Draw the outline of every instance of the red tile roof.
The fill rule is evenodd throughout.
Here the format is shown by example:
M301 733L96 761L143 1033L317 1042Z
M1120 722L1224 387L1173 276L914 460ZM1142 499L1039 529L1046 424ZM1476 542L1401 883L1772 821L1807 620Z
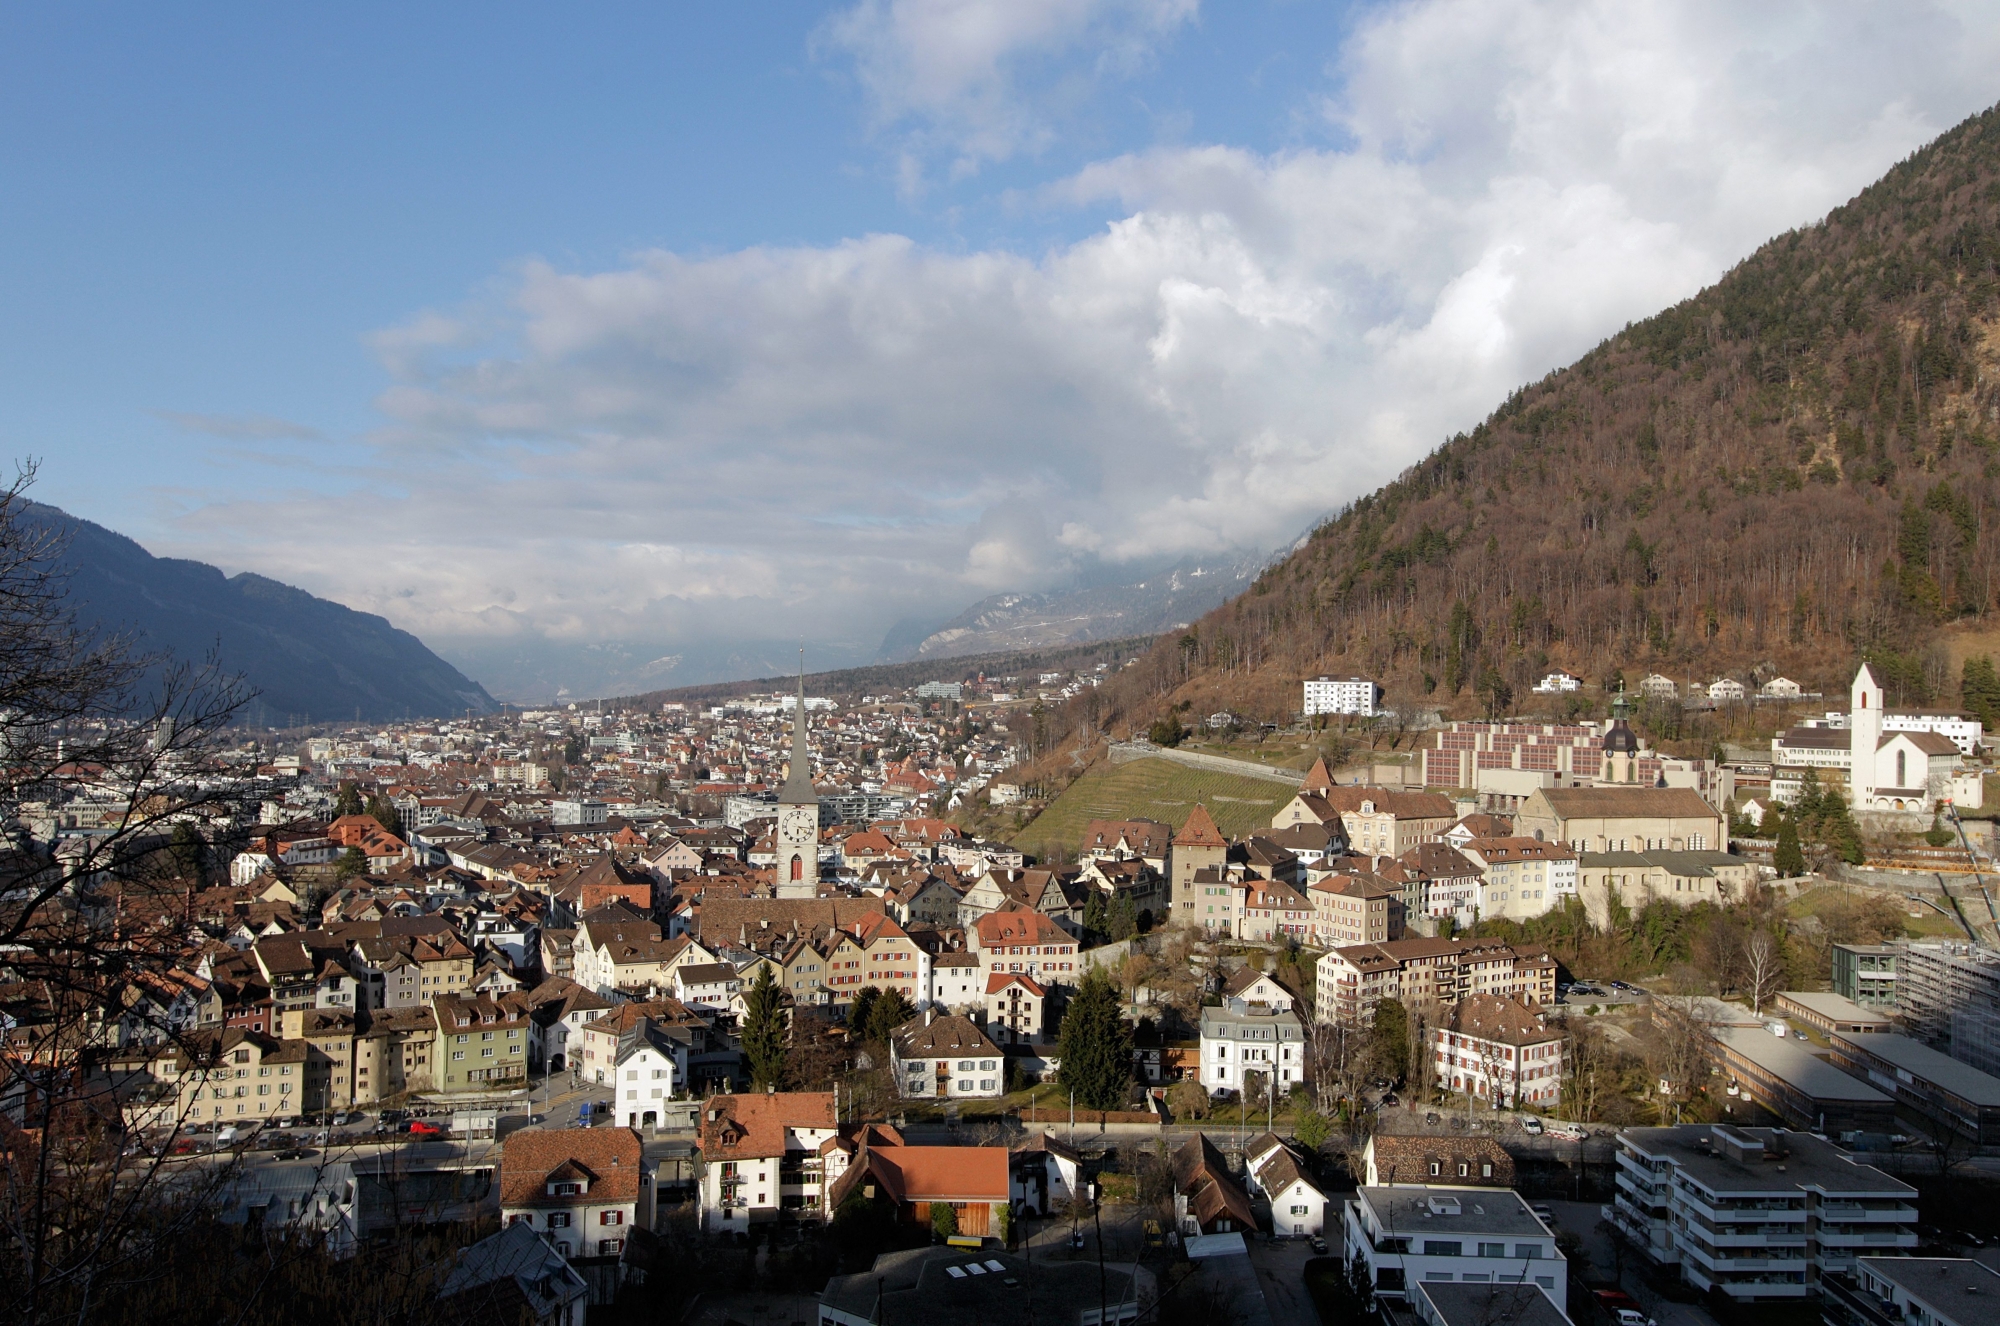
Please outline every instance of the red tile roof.
M781 1157L786 1151L786 1129L836 1129L835 1098L832 1092L775 1092L771 1093L714 1096L703 1105L698 1142L706 1160Z
M514 1132L504 1141L501 1165L501 1207L555 1207L637 1201L643 1164L642 1144L633 1128L562 1129L529 1128ZM581 1170L588 1183L588 1192L581 1196L558 1197L547 1194L547 1185L558 1171ZM559 1181L577 1181L576 1174L564 1172Z

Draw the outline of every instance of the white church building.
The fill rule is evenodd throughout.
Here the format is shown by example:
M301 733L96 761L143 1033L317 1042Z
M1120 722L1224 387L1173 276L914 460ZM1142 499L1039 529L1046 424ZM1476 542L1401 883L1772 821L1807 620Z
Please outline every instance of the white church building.
M1844 770L1851 807L1857 812L1914 814L1928 817L1944 799L1972 809L1981 803L1982 780L1978 772L1961 774L1961 745L1936 731L1914 730L1906 717L1886 714L1883 691L1864 662L1853 681L1845 724L1812 724L1791 729L1773 738L1773 796L1784 803L1795 798L1805 768Z

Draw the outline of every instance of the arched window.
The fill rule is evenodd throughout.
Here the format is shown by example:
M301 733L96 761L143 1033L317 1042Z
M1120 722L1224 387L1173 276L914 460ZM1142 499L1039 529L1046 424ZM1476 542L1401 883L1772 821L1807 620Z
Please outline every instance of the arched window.
M791 858L790 869L790 878L794 881L802 880L803 872L802 857L796 854Z
M1906 752L1899 750L1896 754L1896 786L1901 787L1906 786Z

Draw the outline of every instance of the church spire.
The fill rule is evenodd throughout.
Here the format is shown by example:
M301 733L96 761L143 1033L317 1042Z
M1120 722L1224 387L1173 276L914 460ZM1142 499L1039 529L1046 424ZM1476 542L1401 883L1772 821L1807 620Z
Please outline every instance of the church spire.
M816 804L817 798L811 774L810 755L806 722L804 652L801 648L799 684L793 732L793 746L788 775L780 796L780 805Z

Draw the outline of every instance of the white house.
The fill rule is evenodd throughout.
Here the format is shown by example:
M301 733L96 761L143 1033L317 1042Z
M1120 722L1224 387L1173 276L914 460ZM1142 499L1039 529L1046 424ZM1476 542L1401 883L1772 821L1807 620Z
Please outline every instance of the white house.
M674 997L689 1007L720 1013L732 1012L743 984L735 968L727 963L704 963L676 967L672 976Z
M1412 1186L1361 1187L1344 1206L1343 1233L1346 1255L1362 1257L1381 1297L1409 1300L1409 1285L1421 1283L1534 1283L1567 1311L1567 1266L1552 1233L1513 1189Z
M631 1228L653 1226L654 1187L638 1134L627 1128L604 1128L550 1130L529 1128L511 1133L503 1144L500 1171L500 1213L503 1226L521 1222L545 1234L563 1255L570 1258L618 1257Z
M1802 687L1795 681L1781 676L1773 678L1762 685L1758 692L1759 698L1777 700L1792 700L1800 698L1803 694Z
M1002 1052L969 1018L957 1015L938 1015L933 1008L897 1028L890 1038L891 1067L899 1093L910 1098L994 1098L1005 1094L1005 1064Z
M1371 680L1358 677L1337 678L1321 677L1303 681L1303 712L1308 716L1323 714L1341 714L1370 717L1377 713L1382 689Z
M700 1202L702 1228L708 1232L745 1232L752 1224L776 1223L782 1209L815 1218L825 1218L824 1196L828 1180L823 1168L839 1130L832 1092L773 1092L710 1097L702 1106L697 1145L702 1154Z
M1271 1208L1272 1232L1275 1236L1298 1238L1324 1233L1326 1195L1316 1186L1302 1157L1278 1137L1268 1132L1252 1140L1246 1149L1246 1170L1251 1191L1264 1194Z
M1706 689L1709 700L1717 703L1740 702L1746 699L1748 695L1747 689L1741 682L1731 678L1724 677L1712 681Z
M1581 679L1564 671L1559 670L1547 674L1542 680L1532 687L1533 693L1546 694L1572 693L1580 690L1582 683Z
M1286 1096L1292 1086L1304 1081L1304 1033L1299 1015L1287 1009L1237 1011L1227 1007L1203 1008L1200 1026L1200 1082L1212 1094L1222 1090L1245 1090L1247 1073L1261 1074L1260 1089Z
M928 1001L941 1009L952 1011L984 1009L988 975L978 955L966 950L956 950L939 954L931 965L931 984Z
M649 1019L640 1018L619 1038L611 1075L616 1085L615 1114L628 1127L656 1126L664 1120L664 1102L672 1099L689 1083L688 1042L670 1036Z

